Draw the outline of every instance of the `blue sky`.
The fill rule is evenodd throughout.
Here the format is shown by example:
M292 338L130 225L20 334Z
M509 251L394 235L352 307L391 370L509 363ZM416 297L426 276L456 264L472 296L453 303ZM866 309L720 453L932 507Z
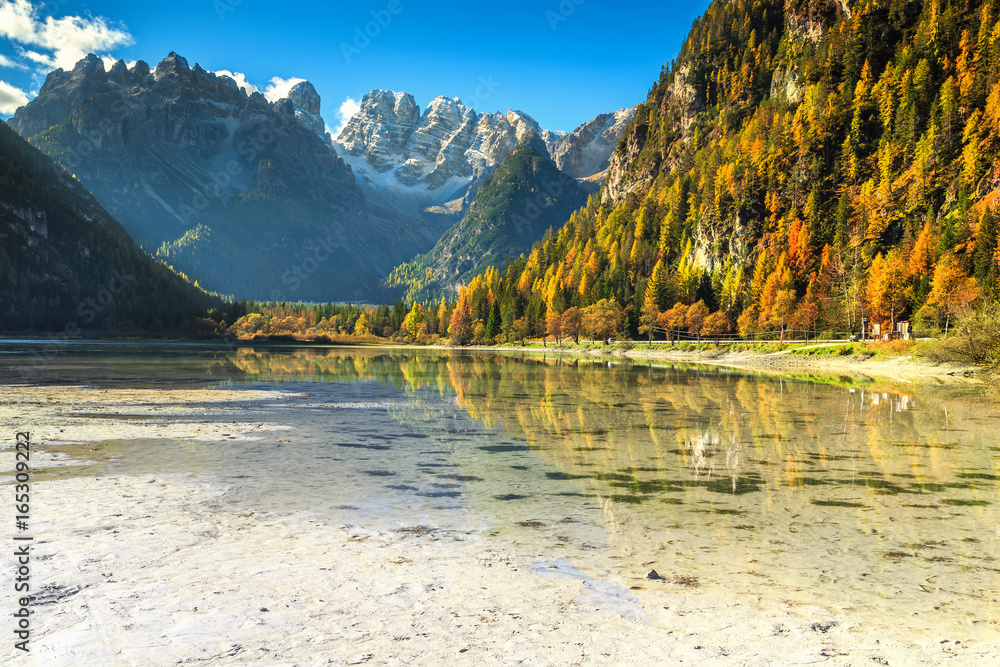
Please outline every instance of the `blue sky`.
M308 78L323 98L323 117L332 129L341 123L340 113L374 87L410 92L423 107L437 95L460 97L479 111L518 109L530 114L546 129L569 131L596 115L641 102L664 64L676 55L692 21L707 8L708 0L685 2L613 2L606 0L509 0L503 3L444 0L355 0L351 2L267 2L263 0L177 0L167 3L114 0L0 0L0 115L8 118L16 105L36 93L47 72L87 51L155 64L173 50L211 71L226 70L243 74L249 82L263 91L272 79Z

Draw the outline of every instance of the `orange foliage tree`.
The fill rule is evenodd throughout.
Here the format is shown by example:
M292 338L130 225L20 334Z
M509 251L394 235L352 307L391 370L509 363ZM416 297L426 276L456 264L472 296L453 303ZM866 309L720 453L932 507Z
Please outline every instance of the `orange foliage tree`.
M730 333L730 323L728 318L723 311L718 311L709 315L705 320L700 331L707 338L715 338L718 345L718 336Z
M688 308L685 314L685 325L689 333L696 335L700 343L703 326L709 315L709 310L704 301L700 300Z
M945 319L945 335L947 335L951 317L966 314L971 311L973 304L979 297L981 292L977 280L969 276L953 253L946 253L939 261L934 271L931 290L925 305L920 311L921 316L930 317L940 322L941 317Z
M451 317L448 330L452 342L460 345L464 345L470 342L473 336L473 320L470 306L466 298L466 292L464 289L459 297L459 301Z
M895 329L896 318L904 312L910 301L910 284L908 280L908 265L901 249L893 249L884 257L880 252L872 262L866 291L867 303L872 321L883 324L888 323L891 331Z

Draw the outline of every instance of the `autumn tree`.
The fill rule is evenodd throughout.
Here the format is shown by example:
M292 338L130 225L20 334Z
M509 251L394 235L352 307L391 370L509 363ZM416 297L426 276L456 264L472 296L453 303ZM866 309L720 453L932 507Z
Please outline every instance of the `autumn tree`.
M929 274L934 264L937 242L933 230L933 226L930 222L926 222L918 235L913 249L910 254L908 264L908 274L913 277L923 277Z
M670 309L660 314L658 321L661 327L667 330L670 337L676 341L679 341L679 331L686 327L686 319L688 307L679 301Z
M706 319L709 315L709 310L704 301L700 300L692 305L686 310L684 325L690 333L698 337L698 343L701 339L702 329Z
M715 338L718 346L720 336L730 333L730 323L728 318L723 311L718 311L706 317L701 329L701 334L708 338Z
M954 316L968 314L972 309L973 303L980 297L980 290L977 280L966 273L958 259L953 253L946 253L939 261L934 271L930 293L924 306L920 312L921 316L929 316L939 322L942 317L945 321L945 337L948 333L950 320Z
M695 266L686 258L691 251L690 241L685 254L681 260L674 276L674 284L678 300L687 304L693 303L696 297L700 276Z
M570 307L563 312L561 319L561 329L564 336L573 338L575 343L579 344L579 336L582 324L582 314L579 308L574 307Z
M547 334L553 337L557 345L560 344L563 333L562 320L562 316L560 313L550 310L546 315L546 330Z
M368 318L366 313L362 313L355 322L354 329L355 335L362 336L369 336L372 334Z
M873 322L888 323L890 332L894 330L897 317L904 312L909 303L908 265L901 249L893 249L885 257L880 253L875 257L870 268L866 293L868 309Z
M645 296L645 300L652 298L658 310L666 305L670 289L670 278L664 261L661 257L655 264L646 288Z
M640 317L639 333L648 333L649 342L652 342L653 334L659 318L660 312L656 297L655 291L647 287L642 311Z
M455 308L450 319L448 330L451 341L455 344L462 345L468 344L473 339L473 321L471 309L466 298L465 292L463 291Z
M794 312L796 294L794 288L794 279L786 253L781 253L777 263L765 282L759 300L759 325L766 330L772 330L776 328L780 329L780 339L784 340L785 329Z
M443 337L448 335L448 327L449 321L448 308L445 297L442 297L437 311L438 327L438 334Z
M409 334L412 339L416 339L421 326L425 320L425 315L420 304L414 303L411 309L404 320L403 327Z
M605 340L621 330L624 317L624 312L613 299L603 299L592 305L587 307L583 311L583 329L596 338Z

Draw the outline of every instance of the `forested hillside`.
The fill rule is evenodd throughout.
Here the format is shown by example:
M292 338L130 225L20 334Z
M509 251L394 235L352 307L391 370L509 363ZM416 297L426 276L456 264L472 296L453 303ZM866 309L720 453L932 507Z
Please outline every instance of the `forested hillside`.
M1000 178L1000 18L997 1L861 1L716 0L693 26L676 61L665 67L617 148L604 190L557 232L537 244L525 263L475 279L460 301L498 306L501 320L525 319L534 333L544 333L549 315L604 302L621 310L622 328L638 334L653 325L699 331L711 317L712 329L785 334L791 330L857 332L863 316L888 327L905 318L922 327L941 326L998 291L997 206ZM697 304L697 317L684 317Z
M405 288L408 301L432 299L447 295L454 297L457 286L463 285L490 266L499 266L531 250L532 246L550 226L560 226L577 209L585 203L588 195L574 179L560 171L551 160L527 142L511 152L496 169L484 179L466 215L442 236L430 251L395 269L386 280L388 288Z
M145 254L76 179L28 143L0 121L0 332L59 332L74 338L84 331L115 331L158 330L187 323L193 326L212 309L223 304Z

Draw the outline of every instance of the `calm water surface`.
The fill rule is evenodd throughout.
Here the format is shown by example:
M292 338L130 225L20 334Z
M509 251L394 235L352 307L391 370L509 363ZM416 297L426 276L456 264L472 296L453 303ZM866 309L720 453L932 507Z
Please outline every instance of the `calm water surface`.
M843 378L790 380L722 369L385 349L222 349L209 346L75 345L41 362L36 344L0 344L0 371L17 381L101 386L270 388L300 394L295 400L256 407L226 418L293 426L256 442L110 441L102 460L60 474L196 473L236 484L227 501L277 511L310 510L337 522L452 527L494 534L543 559L567 559L574 567L627 584L653 567L673 585L771 603L818 604L922 637L993 639L998 630L1000 577L1000 412L995 401L968 390L853 383Z

